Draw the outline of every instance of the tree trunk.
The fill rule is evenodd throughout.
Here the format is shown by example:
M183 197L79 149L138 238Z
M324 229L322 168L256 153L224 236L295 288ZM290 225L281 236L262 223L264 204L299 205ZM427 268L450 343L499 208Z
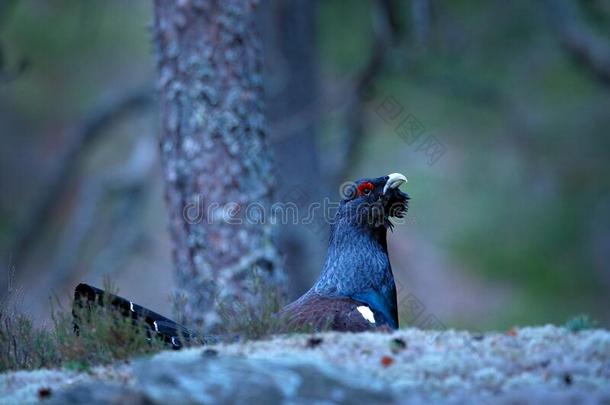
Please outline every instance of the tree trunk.
M270 128L269 134L278 169L278 198L285 203L294 203L297 207L300 218L306 218L310 204L321 201L328 191L328 183L320 172L315 123L319 122L320 108L317 89L316 70L315 24L316 2L309 0L266 0L262 7L260 22L264 48L266 103ZM321 214L317 213L316 221L311 224L281 224L278 241L280 250L286 257L285 265L290 275L287 287L290 297L297 297L303 294L314 282L322 267L327 245L328 227L321 223Z
M261 297L253 288L254 281L262 281L264 286L276 287L284 278L273 241L271 225L266 216L259 218L256 214L264 210L267 215L275 182L269 150L266 144L266 124L264 119L259 37L254 28L257 0L156 0L154 33L158 65L158 83L160 96L161 132L160 145L166 183L166 197L169 211L176 279L180 296L180 319L187 324L210 331L217 331L223 322L218 306L238 300L249 305L259 305Z

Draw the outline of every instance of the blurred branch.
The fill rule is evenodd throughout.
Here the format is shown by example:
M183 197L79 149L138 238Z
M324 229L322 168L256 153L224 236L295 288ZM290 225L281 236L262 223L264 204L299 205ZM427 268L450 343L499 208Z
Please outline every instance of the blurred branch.
M80 158L85 151L92 146L100 136L104 134L104 130L136 111L146 108L153 102L153 90L149 88L144 88L129 93L98 109L82 122L63 154L63 158L57 159L60 163L44 183L48 185L43 191L31 210L14 240L11 252L17 265L23 260L26 251L33 245L40 234L39 230L46 226L56 202L65 190L69 180L80 162Z
M44 285L49 291L54 291L57 286L66 286L81 252L81 248L87 240L87 235L91 233L94 228L96 218L99 218L98 213L98 207L104 193L103 186L98 178L92 178L88 179L84 179L79 190L75 200L75 208L71 211L71 215L66 224L61 231L61 238L54 254L55 257L50 262L48 271L53 275L49 285Z
M5 84L3 83L8 83L16 79L28 70L30 66L29 60L25 58L21 58L13 69L5 69L4 62L3 58L0 68L0 83ZM3 51L0 47L0 53ZM4 56L0 56L1 59Z
M5 26L7 21L13 12L18 2L18 0L4 0L0 2L0 28L4 27Z
M20 57L14 68L9 68L7 67L5 51L2 43L0 43L0 84L7 83L17 78L29 68L30 64L29 60L24 57ZM17 0L5 0L0 2L0 30L6 25L14 10L18 2Z
M596 33L586 24L576 1L564 0L547 0L546 5L553 25L558 34L562 46L576 61L586 68L601 82L605 85L610 85L610 46L606 40Z
M383 68L388 49L390 48L393 36L393 30L391 4L390 0L375 0L373 4L373 30L374 36L369 59L361 71L356 75L352 92L347 97L347 106L345 114L346 129L343 138L343 144L336 159L335 183L339 183L347 177L349 169L354 165L358 158L365 131L364 115L364 106L372 94L372 84Z
M424 46L428 43L430 35L430 29L432 17L432 6L429 0L411 0L411 9L413 29L414 37L416 45L420 46Z
M111 273L115 274L124 267L119 265L121 260L140 238L142 231L141 217L143 200L146 194L146 188L155 164L155 141L149 138L138 138L128 161L116 170L83 180L72 215L62 232L62 239L56 251L56 255L51 270L53 277L50 285L46 285L47 290L54 290L67 285L73 276L83 246L91 239L87 238L93 228L104 234L103 228L111 230L112 235L96 255L94 263L88 271L89 275L103 275ZM106 199L110 200L113 207L109 218L101 218L100 203ZM100 226L100 222L106 223L105 227Z

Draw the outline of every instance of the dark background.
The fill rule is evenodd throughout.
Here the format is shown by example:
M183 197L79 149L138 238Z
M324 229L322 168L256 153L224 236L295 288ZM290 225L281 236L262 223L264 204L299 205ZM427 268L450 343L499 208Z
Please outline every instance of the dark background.
M421 305L416 325L430 315L447 327L500 328L526 324L561 323L578 313L587 313L609 327L610 285L610 136L610 74L610 5L605 1L509 2L437 1L381 2L332 0L321 2L272 2L264 6L260 18L265 50L267 109L271 142L281 172L279 198L300 198L304 205L326 196L338 200L338 185L345 180L401 172L407 174L412 202L407 220L389 237L389 247L399 286L403 322L413 320L407 302ZM24 308L40 320L49 319L49 296L55 295L65 302L78 281L100 284L108 275L127 297L170 316L169 295L173 287L171 253L157 149L158 121L154 98L155 60L149 30L153 9L150 1L3 1L0 6L0 184L0 244L6 288L19 289L24 298ZM325 224L280 231L280 245L286 254L291 298L308 288L321 268L327 231ZM378 4L390 4L389 17Z

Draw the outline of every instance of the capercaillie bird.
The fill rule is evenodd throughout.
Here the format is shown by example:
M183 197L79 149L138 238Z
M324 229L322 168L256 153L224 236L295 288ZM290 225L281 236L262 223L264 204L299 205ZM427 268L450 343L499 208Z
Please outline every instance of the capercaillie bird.
M360 179L350 184L343 192L343 197L331 226L328 251L322 271L317 281L304 295L281 309L277 315L282 332L307 328L315 330L360 331L382 328L397 329L399 325L395 284L387 248L387 231L394 228L390 218L401 218L406 214L410 197L398 187L407 181L406 177L398 172L386 176ZM75 290L74 308L90 305L110 305L119 309L124 316L142 320L147 324L151 334L161 338L176 348L181 347L184 340L196 340L204 342L211 340L192 333L183 326L130 301L86 284L79 284ZM75 309L75 331L81 327Z

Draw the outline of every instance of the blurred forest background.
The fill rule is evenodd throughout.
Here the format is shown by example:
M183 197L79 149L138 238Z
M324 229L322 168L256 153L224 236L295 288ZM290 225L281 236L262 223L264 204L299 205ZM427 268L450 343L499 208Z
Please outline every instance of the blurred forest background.
M610 327L610 136L610 3L601 0L532 2L415 0L407 1L273 1L262 4L260 27L263 37L269 138L281 173L278 199L299 199L304 205L327 196L337 201L339 184L346 180L403 171L410 179L406 188L412 198L408 219L389 238L389 248L401 295L414 297L446 327L497 328L550 322L559 324L576 314L587 313ZM3 290L21 288L27 311L42 321L49 317L49 295L67 300L80 280L99 285L109 275L124 295L169 317L169 297L173 287L171 251L158 150L158 115L155 98L155 59L150 32L153 10L151 1L6 0L0 3L0 185L0 247L3 265ZM286 257L290 299L307 290L321 269L328 229L319 224L280 229L280 246Z

